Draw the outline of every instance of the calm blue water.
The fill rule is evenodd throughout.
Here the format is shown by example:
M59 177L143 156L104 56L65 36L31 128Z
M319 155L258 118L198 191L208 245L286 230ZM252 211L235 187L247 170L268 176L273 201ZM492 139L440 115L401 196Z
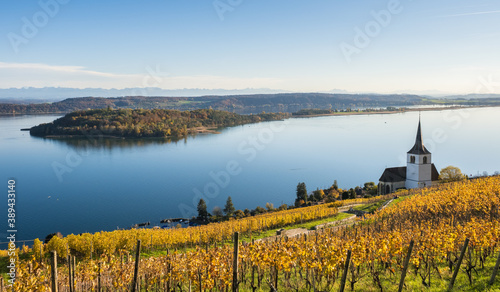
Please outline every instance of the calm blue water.
M307 118L240 126L223 130L221 134L194 136L178 142L168 143L156 140L108 140L95 142L86 140L55 140L35 138L20 129L51 121L58 116L30 116L0 117L0 183L6 191L8 178L15 178L17 183L17 216L18 240L41 237L58 230L64 234L110 230L148 221L155 225L165 218L195 215L197 202L203 195L210 211L216 206L223 207L228 196L232 196L236 209L252 208L269 202L277 206L283 203L293 204L297 182L305 181L309 191L330 186L336 179L342 188L354 187L369 181L377 182L385 167L405 165L405 152L413 146L418 120L418 112L400 114ZM422 113L424 143L433 154L432 158L438 169L451 165L460 167L464 173L476 175L485 171L490 174L500 170L500 107L462 110L428 111ZM7 196L5 191L2 216L7 224ZM7 227L0 234L4 238Z

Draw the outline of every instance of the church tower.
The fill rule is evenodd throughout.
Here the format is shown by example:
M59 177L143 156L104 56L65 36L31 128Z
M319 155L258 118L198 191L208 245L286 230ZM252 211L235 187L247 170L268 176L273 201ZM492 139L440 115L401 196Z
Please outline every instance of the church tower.
M431 153L427 150L423 144L421 131L421 127L420 118L419 119L418 127L415 144L411 150L407 152L407 156L406 179L405 187L408 189L415 188L420 188L432 185L432 168Z

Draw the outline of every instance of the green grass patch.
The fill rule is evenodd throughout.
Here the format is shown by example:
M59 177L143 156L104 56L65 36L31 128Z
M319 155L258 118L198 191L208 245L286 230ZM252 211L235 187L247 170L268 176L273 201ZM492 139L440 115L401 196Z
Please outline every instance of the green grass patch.
M353 207L354 210L364 211L365 212L370 213L374 212L379 208L387 201L384 200L382 200L374 203L357 206Z
M304 223L303 224L299 224L285 228L284 229L304 228L309 230L313 228L315 226L326 223L338 221L351 217L354 214L343 213L339 213L335 215L335 216L323 219L313 221Z
M178 105L191 104L195 105L196 104L203 104L207 102L205 101L201 101L185 100L180 100L175 103Z
M390 207L396 205L405 200L413 196L414 195L408 195L410 196L404 196L398 197L398 198L393 200L387 207Z
M251 239L260 239L268 237L275 236L277 231L281 229L289 230L290 229L302 228L310 230L315 226L326 223L331 222L339 221L348 218L352 216L352 214L343 213L339 213L334 216L322 219L296 224L283 227L279 228L276 228L264 231L258 232L253 232L251 237L246 233L242 234L240 238L243 241L251 242Z

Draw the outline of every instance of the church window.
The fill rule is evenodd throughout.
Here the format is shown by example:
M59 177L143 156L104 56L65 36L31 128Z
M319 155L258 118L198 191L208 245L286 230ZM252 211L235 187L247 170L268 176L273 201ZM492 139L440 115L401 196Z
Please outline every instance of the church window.
M427 164L428 162L426 161L428 161L426 156L424 156L423 159L423 164Z
M391 190L390 185L387 185L386 188L386 194L392 193L391 192Z
M410 162L413 163L415 163L415 156L411 156L410 158Z

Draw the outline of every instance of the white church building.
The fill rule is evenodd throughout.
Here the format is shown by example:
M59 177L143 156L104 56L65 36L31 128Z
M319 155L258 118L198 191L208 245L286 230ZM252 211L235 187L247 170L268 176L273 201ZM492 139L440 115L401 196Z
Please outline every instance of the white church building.
M421 129L421 124L419 120L415 144L407 153L407 167L398 167L386 168L379 180L378 189L379 195L382 195L392 193L399 189L405 189L420 188L436 184L439 178L439 173L436 168L431 159L431 153L427 150L423 144Z

